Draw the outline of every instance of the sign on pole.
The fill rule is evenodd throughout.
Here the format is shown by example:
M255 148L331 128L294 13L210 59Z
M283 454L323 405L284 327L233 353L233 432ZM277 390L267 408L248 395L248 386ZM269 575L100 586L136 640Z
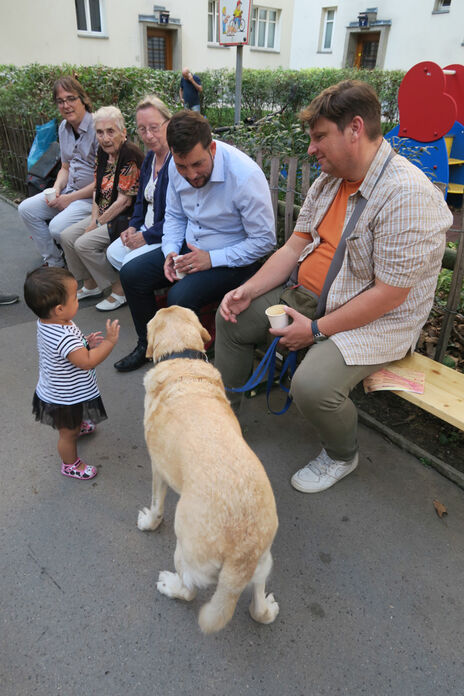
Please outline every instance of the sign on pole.
M218 4L219 16L219 43L222 45L241 45L248 44L250 27L250 16L252 0L221 0Z
M242 70L243 59L242 56L243 49L243 45L248 44L250 28L250 17L252 0L221 0L218 4L219 20L219 44L227 46L237 46L236 67L235 105L234 124L240 123L241 100Z

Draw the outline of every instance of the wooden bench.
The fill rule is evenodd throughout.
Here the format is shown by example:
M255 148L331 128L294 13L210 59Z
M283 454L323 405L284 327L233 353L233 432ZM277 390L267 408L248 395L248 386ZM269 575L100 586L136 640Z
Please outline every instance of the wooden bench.
M420 372L425 375L424 394L419 394L397 390L388 390L394 394L406 400L459 429L464 431L464 373L459 372L419 353L415 352L399 360L391 362L386 368L395 367ZM253 396L265 390L267 383L267 376L261 384L249 394ZM267 348L261 346L255 350L256 359L261 360ZM276 365L279 371L282 367L283 359L282 355L277 353ZM275 384L279 383L276 377Z
M459 429L464 431L464 374L450 368L416 352L398 361L392 362L389 366L402 368L421 372L425 374L425 386L423 394L419 394L402 391L393 391L393 393Z

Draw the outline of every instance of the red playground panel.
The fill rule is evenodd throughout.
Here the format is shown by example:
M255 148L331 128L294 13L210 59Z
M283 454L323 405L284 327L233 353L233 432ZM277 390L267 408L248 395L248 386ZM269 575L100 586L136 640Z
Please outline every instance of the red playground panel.
M445 193L464 195L464 65L452 64L442 68L432 61L424 61L413 66L405 75L399 89L398 100L400 123L385 136L395 150L409 159L415 164L436 184L441 184Z
M399 88L398 99L400 118L399 137L407 137L422 142L432 142L445 135L457 119L457 107L455 98L445 91L446 81L444 72L438 65L432 62L423 62L416 65L407 72Z

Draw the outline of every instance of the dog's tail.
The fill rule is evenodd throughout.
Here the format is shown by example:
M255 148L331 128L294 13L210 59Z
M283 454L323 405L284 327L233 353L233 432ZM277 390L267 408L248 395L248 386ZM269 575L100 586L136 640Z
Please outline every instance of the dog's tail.
M249 572L244 576L243 568L232 561L226 561L220 571L215 592L209 602L202 607L199 614L199 623L201 630L205 633L212 633L221 630L230 620L234 613L239 596L250 581Z

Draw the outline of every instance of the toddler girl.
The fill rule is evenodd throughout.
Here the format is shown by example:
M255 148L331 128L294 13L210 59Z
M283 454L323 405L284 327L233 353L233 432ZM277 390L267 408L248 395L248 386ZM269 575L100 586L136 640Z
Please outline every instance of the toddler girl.
M37 334L39 357L39 379L33 399L33 413L40 422L50 425L59 431L58 451L62 460L61 471L63 475L82 480L89 480L96 476L97 469L84 463L77 455L77 440L79 435L92 433L95 429L95 424L107 418L106 412L99 393L94 368L108 356L117 342L120 328L118 320L106 321L106 338L99 331L85 337L72 320L78 311L77 282L67 269L55 267L40 267L27 275L24 288L25 302L39 318L37 322Z

